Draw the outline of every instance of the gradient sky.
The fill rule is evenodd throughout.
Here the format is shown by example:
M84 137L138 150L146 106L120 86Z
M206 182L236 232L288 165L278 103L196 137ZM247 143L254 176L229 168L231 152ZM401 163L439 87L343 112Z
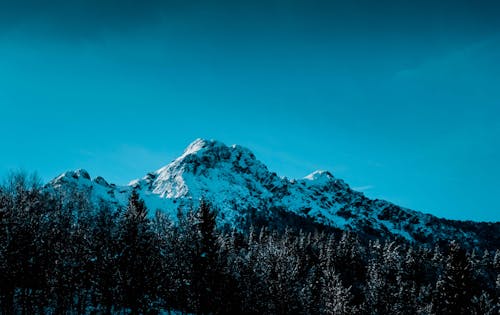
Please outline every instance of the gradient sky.
M500 6L497 1L460 0L424 1L374 1L368 0L332 1L187 1L75 0L71 1L3 0L0 4L0 131L2 142L0 154L0 174L13 169L36 171L45 181L69 169L85 168L94 176L101 175L114 183L123 184L171 162L195 138L211 138L248 147L272 170L283 176L300 178L317 169L327 169L370 197L383 198L401 205L447 218L498 221L500 217Z

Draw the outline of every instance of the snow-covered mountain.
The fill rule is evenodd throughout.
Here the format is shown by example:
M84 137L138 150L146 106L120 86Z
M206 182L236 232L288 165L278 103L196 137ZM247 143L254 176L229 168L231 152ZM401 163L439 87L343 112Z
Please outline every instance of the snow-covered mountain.
M195 205L203 198L215 206L219 210L218 223L243 228L258 222L262 225L279 219L287 224L291 222L306 222L335 228L352 230L370 238L379 237L398 237L422 243L457 238L472 246L479 244L483 247L497 246L500 242L500 223L477 223L446 220L398 206L386 201L369 199L360 192L353 190L343 180L336 178L328 171L317 171L301 179L289 179L280 177L260 162L250 150L237 145L227 146L219 141L198 139L187 147L183 154L169 164L154 172L149 173L143 178L134 180L124 187L110 184L102 177L91 178L85 170L70 171L62 174L47 184L48 189L63 190L72 189L81 190L89 193L93 202L107 202L117 207L124 207L131 191L136 188L152 213L156 209L165 212L174 220L179 208L188 209Z

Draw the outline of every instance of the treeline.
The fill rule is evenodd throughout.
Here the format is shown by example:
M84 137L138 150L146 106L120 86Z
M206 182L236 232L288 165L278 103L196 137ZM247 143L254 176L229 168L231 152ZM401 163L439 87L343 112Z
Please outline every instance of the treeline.
M169 218L159 212L151 216L136 192L132 192L126 209L115 210L110 204L92 204L89 196L79 192L45 192L35 180L22 175L13 175L0 188L0 307L2 314L110 314L114 313L155 314L170 311L201 314L498 314L500 290L500 251L468 252L452 241L446 248L427 248L404 243L371 241L362 243L354 234L346 233L339 237L327 232L308 233L289 230L251 229L247 231L222 231L216 228L216 212L204 201L197 209L180 212L177 218Z

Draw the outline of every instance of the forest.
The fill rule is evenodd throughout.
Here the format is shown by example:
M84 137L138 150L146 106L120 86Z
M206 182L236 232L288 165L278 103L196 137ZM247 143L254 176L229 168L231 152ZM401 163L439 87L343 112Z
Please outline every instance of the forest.
M364 239L352 232L330 233L326 230L306 231L294 228L250 227L246 230L217 227L217 210L203 199L197 208L180 210L176 218L167 217L162 210L151 213L136 192L132 192L126 208L116 210L114 206L104 202L94 203L89 195L79 191L46 191L35 177L19 173L8 177L0 187L0 310L3 314L296 314L497 314L500 310L500 250L493 251L466 248L453 241L445 246L413 244L402 240Z

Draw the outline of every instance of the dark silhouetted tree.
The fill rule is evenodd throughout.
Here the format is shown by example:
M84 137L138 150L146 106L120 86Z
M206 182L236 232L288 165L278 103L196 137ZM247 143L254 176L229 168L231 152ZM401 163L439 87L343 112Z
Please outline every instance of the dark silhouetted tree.
M147 215L147 209L143 200L140 199L137 192L133 190L129 198L128 205L124 213L120 223L118 245L120 252L118 256L118 280L121 292L121 301L122 305L130 309L133 315L150 309L156 293L153 273L156 267L152 262L156 262L155 255L153 235Z

